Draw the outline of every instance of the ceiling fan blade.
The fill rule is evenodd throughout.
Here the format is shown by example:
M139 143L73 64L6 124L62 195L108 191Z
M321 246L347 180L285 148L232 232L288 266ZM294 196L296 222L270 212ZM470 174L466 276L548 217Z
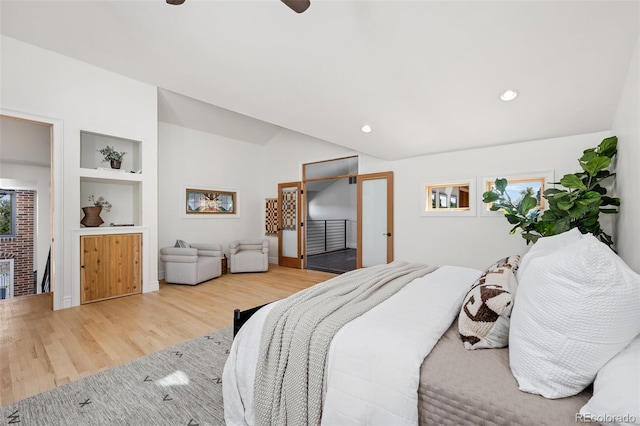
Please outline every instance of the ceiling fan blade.
M167 3L171 5L179 5L183 4L185 0L166 0Z
M310 0L280 0L286 5L297 13L301 13L308 9L310 5Z

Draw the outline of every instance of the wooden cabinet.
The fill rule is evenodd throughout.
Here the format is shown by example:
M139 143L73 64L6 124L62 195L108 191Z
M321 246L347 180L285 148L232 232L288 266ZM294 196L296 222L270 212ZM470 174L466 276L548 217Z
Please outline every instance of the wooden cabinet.
M84 235L80 237L80 277L81 289L80 300L81 304L133 294L141 292L142 282L142 262L141 258L142 246L142 234L137 233L121 234Z

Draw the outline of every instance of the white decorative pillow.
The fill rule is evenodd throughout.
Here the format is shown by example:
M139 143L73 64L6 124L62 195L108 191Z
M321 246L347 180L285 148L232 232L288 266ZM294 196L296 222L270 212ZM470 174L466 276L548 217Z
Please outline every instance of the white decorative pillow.
M640 425L640 334L632 343L611 359L597 374L594 384L594 394L587 404L581 408L580 413L584 420L598 422L605 425Z
M459 332L465 348L469 349L492 348L501 348L508 345L509 331L509 317L511 313L517 282L514 275L521 257L517 255L502 259L487 269L471 287L464 299L459 316L458 322Z
M523 275L529 264L533 259L550 254L557 250L558 250L583 238L583 235L578 228L573 228L563 233L538 239L537 241L522 258L516 276L519 281L522 280Z
M579 240L551 254L533 259L519 284L517 301L512 312L509 340L510 365L522 391L541 395L548 398L561 398L577 394L593 381L599 369L640 333L640 276L631 270L612 250L589 234Z

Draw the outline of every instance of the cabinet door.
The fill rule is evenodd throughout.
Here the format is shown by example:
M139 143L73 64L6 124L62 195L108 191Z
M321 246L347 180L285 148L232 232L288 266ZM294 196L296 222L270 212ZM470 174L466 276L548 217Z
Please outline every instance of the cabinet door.
M113 235L105 235L107 241L106 248L108 249L109 259L108 273L109 279L110 297L114 297L124 295L136 293L140 293L141 289L141 234L115 234Z
M142 276L141 253L141 246L142 234L107 234L94 236L82 236L80 244L81 254L81 304L87 303L141 292Z
M81 262L81 303L85 303L105 298L109 294L107 274L107 265L105 257L106 252L104 235L96 236L83 236L80 238Z

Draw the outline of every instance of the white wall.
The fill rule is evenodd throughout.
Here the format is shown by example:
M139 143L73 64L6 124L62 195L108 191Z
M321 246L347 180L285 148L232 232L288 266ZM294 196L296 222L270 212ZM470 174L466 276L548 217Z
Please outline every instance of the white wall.
M611 133L601 132L593 134L566 137L433 155L398 161L394 162L395 192L394 221L395 235L395 258L437 265L456 265L484 269L501 257L514 254L524 254L527 249L525 241L520 235L508 235L511 226L503 216L481 216L478 211L476 217L444 217L420 216L420 200L425 183L446 181L472 177L476 177L476 197L481 200L481 177L495 178L534 171L555 170L556 179L567 173L573 173L579 170L577 161L584 149L595 146Z
M264 237L264 198L261 193L261 185L265 163L261 146L231 139L166 123L159 122L159 145L158 149L159 163L158 183L160 190L158 198L159 212L159 247L173 246L177 238L194 243L213 243L222 244L227 257L229 244L235 239L258 238ZM184 204L185 190L187 186L200 189L227 189L238 192L237 205L239 215L235 217L213 215L185 217L182 213Z
M320 191L308 194L308 217L311 219L323 220L338 219L346 219L354 221L357 219L357 184L349 184L348 178L337 179L334 183Z
M55 271L53 286L55 302L62 296L61 308L71 306L71 275L78 271L72 271L70 230L80 227L81 211L79 176L80 154L80 134L81 130L141 141L143 180L144 188L141 197L142 211L142 225L150 228L149 252L157 253L157 126L157 89L152 86L2 35L2 52L0 90L0 105L2 109L60 120L63 124L61 147L54 144L54 160L59 152L60 163L53 163L54 177L60 175L62 192L53 196L62 198L60 222L53 225L62 229L62 241L56 240L55 245L58 250L54 253ZM157 287L157 256L152 256L143 264L151 285Z
M210 235L211 241L226 245L235 238L264 236L264 198L277 197L277 183L301 180L302 164L354 154L341 147L300 134L284 130L264 147L240 142L209 134L161 123L160 128L160 206L160 246L173 245L176 238L195 241L202 240L202 235ZM425 183L471 177L476 179L476 192L479 199L481 179L552 170L558 179L564 174L578 171L578 159L584 149L595 146L611 132L601 132L592 134L513 144L504 146L419 157L390 163L362 156L368 173L393 169L395 180L395 258L437 265L458 265L483 269L502 256L525 253L528 247L521 236L508 234L510 226L503 216L480 216L479 211L475 217L436 217L420 215L421 190ZM239 219L186 219L178 217L184 183L235 188L241 191L241 200L251 200L251 206L242 205ZM270 262L277 263L277 238L271 236Z
M331 219L347 220L346 245L349 248L357 248L357 184L349 184L349 178L335 179L337 180L329 186L318 192L307 192L308 218L312 220L333 220Z
M629 69L612 129L612 134L618 136L618 151L616 163L617 176L616 181L616 195L621 198L621 208L618 216L616 241L619 254L631 268L640 273L640 167L640 107L639 103L640 85L640 37Z

